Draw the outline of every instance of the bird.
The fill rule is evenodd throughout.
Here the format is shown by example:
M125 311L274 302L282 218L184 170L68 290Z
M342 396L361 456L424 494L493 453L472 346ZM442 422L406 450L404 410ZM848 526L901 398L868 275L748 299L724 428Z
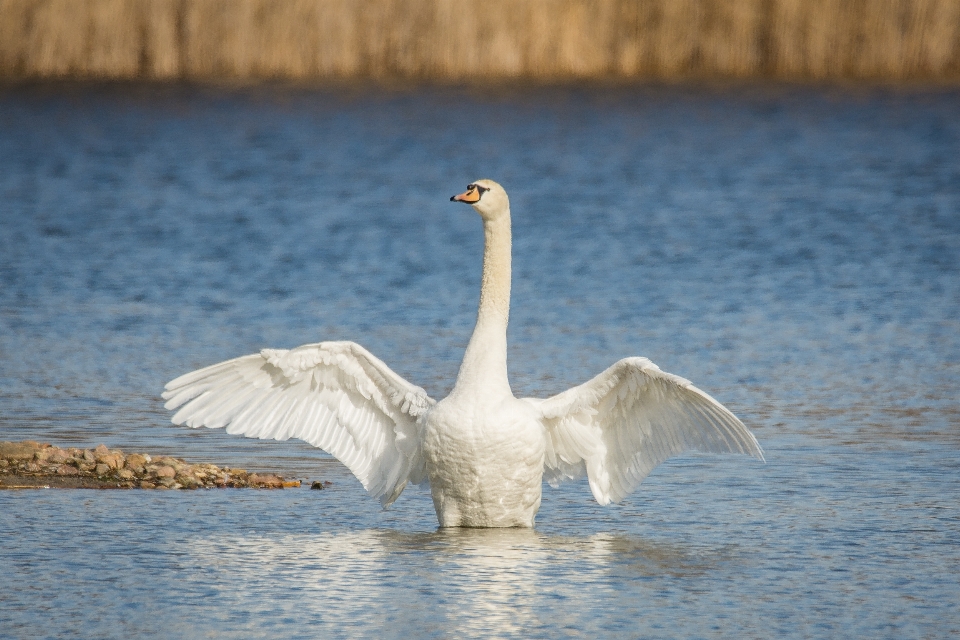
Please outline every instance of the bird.
M507 340L511 282L511 215L508 195L500 184L483 178L449 200L470 205L483 221L484 245L479 305L475 325L450 395L438 401L396 373L361 345L350 341L319 342L290 349L265 349L188 373L168 382L162 395L177 426L225 428L228 433L263 439L300 439L335 456L386 509L411 484L429 486L440 527L533 527L541 502L543 481L553 486L586 476L592 495L601 506L623 500L660 462L686 451L744 454L765 460L757 439L732 412L684 378L663 371L645 357L625 357L588 381L548 398L515 398L508 379Z

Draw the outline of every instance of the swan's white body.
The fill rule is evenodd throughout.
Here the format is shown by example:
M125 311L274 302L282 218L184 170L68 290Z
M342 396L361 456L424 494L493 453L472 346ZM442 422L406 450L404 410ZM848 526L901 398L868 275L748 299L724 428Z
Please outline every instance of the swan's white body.
M757 440L731 412L684 379L661 371L646 358L625 358L586 383L548 399L515 399L509 386L506 359L511 269L511 235L509 201L502 187L484 179L453 199L471 203L484 220L485 244L480 303L476 327L467 348L454 388L448 397L436 403L422 389L407 382L362 347L352 342L326 342L285 350L270 350L224 362L182 376L166 385L167 409L181 408L172 418L176 425L226 427L229 433L281 440L296 437L332 453L354 473L369 493L388 506L400 495L407 484L429 482L440 526L499 527L532 526L539 507L543 476L552 484L587 475L593 495L601 505L618 501L634 490L652 469L669 457L688 450L748 454L763 459Z

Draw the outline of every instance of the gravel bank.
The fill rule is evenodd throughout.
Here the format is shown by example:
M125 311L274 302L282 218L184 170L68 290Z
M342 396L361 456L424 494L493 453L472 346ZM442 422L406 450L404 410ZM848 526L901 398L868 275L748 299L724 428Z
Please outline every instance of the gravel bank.
M27 488L77 488L164 489L261 488L278 489L301 486L300 480L287 480L278 475L249 473L242 469L222 468L212 464L190 464L181 459L164 456L155 457L142 453L125 453L118 449L110 449L102 443L93 449L63 448L31 441L16 442L0 442L0 489ZM314 483L314 488L322 488L322 484Z

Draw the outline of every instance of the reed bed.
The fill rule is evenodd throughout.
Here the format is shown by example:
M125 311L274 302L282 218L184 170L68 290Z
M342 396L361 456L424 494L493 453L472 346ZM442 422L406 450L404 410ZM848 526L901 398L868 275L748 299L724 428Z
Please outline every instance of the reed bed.
M605 78L658 79L693 77L815 79L960 80L960 0L0 0L0 78L231 79L281 78L302 79L415 78L441 81L490 80L521 78L552 80Z

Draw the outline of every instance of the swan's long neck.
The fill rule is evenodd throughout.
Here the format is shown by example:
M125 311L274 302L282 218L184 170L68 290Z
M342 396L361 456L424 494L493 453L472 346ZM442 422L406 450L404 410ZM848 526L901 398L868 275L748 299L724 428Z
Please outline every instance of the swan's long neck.
M507 342L506 337L509 313L511 281L511 224L509 209L493 220L484 219L485 240L479 309L475 328L465 353L454 391L470 388L497 393L510 393L507 371Z

